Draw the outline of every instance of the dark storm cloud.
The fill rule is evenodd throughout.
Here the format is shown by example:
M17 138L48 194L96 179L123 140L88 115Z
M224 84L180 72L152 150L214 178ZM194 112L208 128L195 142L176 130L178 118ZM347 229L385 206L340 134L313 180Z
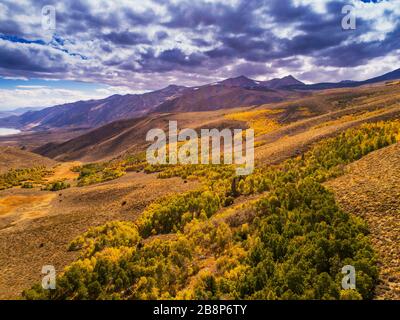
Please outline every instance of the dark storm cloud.
M258 18L255 14L255 10L262 8L268 2L259 0L253 1L246 1L242 0L237 6L233 7L227 4L221 2L217 3L205 2L184 1L180 3L167 5L170 16L169 21L163 24L171 28L188 28L198 30L205 27L216 27L220 33L245 33L247 36L260 34L264 31L262 27L258 26L257 22Z
M212 50L207 53L211 56L222 56L225 54L230 57L242 57L247 60L254 61L260 61L265 60L269 58L274 55L273 48L272 49L273 43L269 40L275 36L270 35L263 38L251 38L245 35L236 35L220 36L218 39L224 43L223 47L220 47L215 50Z
M161 41L168 38L168 33L164 31L160 31L156 32L156 37L158 41Z
M107 41L110 41L117 45L133 45L150 43L150 42L147 38L147 37L142 34L135 32L126 31L120 32L113 32L103 35L103 39Z
M370 59L380 57L385 53L393 51L400 48L399 40L400 38L400 25L393 31L388 33L383 41L371 41L367 43L353 42L340 46L332 47L317 53L318 60L316 61L317 65L325 66L344 67L352 67L366 64Z
M28 14L40 15L42 5L54 5L57 11L57 25L56 34L64 41L58 42L54 39L43 47L25 44L12 44L0 49L0 67L9 74L14 70L25 70L29 75L43 72L60 74L65 70L66 77L79 78L83 75L93 81L124 82L130 85L132 78L151 73L158 79L164 79L163 74L176 81L192 79L208 79L212 73L215 77L233 76L244 74L250 76L267 76L279 70L302 70L305 58L316 67L331 67L336 68L353 67L369 63L373 58L384 57L400 48L398 14L388 8L384 15L397 23L397 27L378 40L374 38L360 40L363 35L373 32L377 21L357 18L357 30L344 31L341 26L342 8L347 1L326 1L326 13L320 13L313 4L296 3L292 0L241 0L233 4L228 1L175 1L153 0L151 4L145 0L122 5L110 1L101 6L95 1L68 1L63 3L53 0L32 1L29 5L7 1L3 4L8 10L7 19L0 19L0 34L17 36L28 39L40 39L40 19L25 19ZM60 50L50 50L52 45ZM139 86L145 86L145 82L141 82ZM70 52L77 56L71 58ZM88 57L85 61L79 57Z
M193 1L186 1L182 4L176 5L170 5L168 9L171 15L170 19L165 25L171 28L188 28L193 29L200 33L213 28L215 39L215 43L221 43L221 44L205 53L211 58L225 58L230 59L242 57L254 61L259 61L271 56L271 39L275 37L267 30L259 25L262 21L255 11L262 9L266 2L264 1L242 1L235 7L226 4L218 3L198 3L193 5ZM210 42L196 40L199 46L210 45Z
M320 57L322 51L325 62L332 60L332 67L337 56L335 51L339 51L346 47L343 43L353 38L364 34L372 30L372 24L360 18L357 19L357 29L349 31L342 30L341 25L341 20L343 16L339 14L343 5L342 2L335 1L327 4L327 13L338 13L333 14L329 17L316 13L311 10L306 10L302 7L290 9L288 12L289 18L299 22L296 30L304 32L289 40L286 39L281 41L282 45L281 56L286 57L296 55L306 55L316 57ZM278 10L272 10L273 16L280 21L284 21L284 14ZM287 0L285 0L287 7L291 8ZM282 0L276 2L282 3ZM277 8L281 8L280 4ZM328 50L330 47L332 51Z
M198 47L208 47L212 45L212 42L210 42L200 38L194 38L192 39L191 40L192 44Z
M61 53L51 53L48 51L37 48L26 47L25 50L16 50L12 47L0 46L0 68L22 71L45 73L60 72L66 71L67 68L65 64L61 64L60 61L62 61L62 57ZM36 59L32 59L33 56Z
M361 19L357 19L357 30L352 33L342 30L341 25L343 1L332 1L326 4L328 14L319 14L309 5L296 5L290 0L272 0L268 1L243 1L235 7L219 3L199 3L185 2L178 5L167 6L172 16L165 25L171 28L188 28L197 30L200 32L213 26L216 30L215 35L215 41L221 44L205 53L209 58L227 62L240 58L250 62L266 62L298 55L304 55L320 58L323 51L323 58L321 64L328 66L337 66L339 61L356 65L357 57L350 62L348 58L344 60L340 59L342 49L347 50L349 45L343 43L355 36L371 31L372 24ZM278 37L280 28L285 27L295 23L295 28L300 34L288 39ZM356 52L360 52L362 64L366 59L376 57L373 53L368 57L368 50L362 49L369 44L362 43ZM274 22L274 32L262 27L265 18ZM380 53L385 55L399 46ZM195 42L200 47L208 42ZM283 66L285 60L281 60L281 68ZM375 44L370 43L373 49ZM356 50L358 45L353 45Z
M18 24L18 23L10 19L5 19L7 20L0 20L0 34L9 35L13 34L11 35L21 36L23 33Z
M150 72L163 72L175 70L186 70L201 66L202 64L207 58L206 56L200 53L185 54L181 49L172 49L166 50L157 55L155 54L154 50L150 49L141 55L141 59L140 62L141 68L135 70L137 71Z
M271 69L266 67L264 64L256 63L243 63L238 65L234 68L232 72L232 76L238 76L245 75L249 77L265 76L271 73Z
M130 8L123 8L122 11L124 11L124 15L131 25L137 26L141 26L148 25L152 23L155 23L157 19L157 15L156 14L153 10L147 10L144 12L139 13Z
M272 68L278 68L287 67L296 69L301 67L302 63L302 62L300 59L296 58L286 58L284 59L278 59L274 60L272 64Z

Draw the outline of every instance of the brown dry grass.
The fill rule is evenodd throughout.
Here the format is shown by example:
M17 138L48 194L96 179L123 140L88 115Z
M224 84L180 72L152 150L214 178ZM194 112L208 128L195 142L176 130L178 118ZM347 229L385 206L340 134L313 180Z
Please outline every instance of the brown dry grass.
M55 165L56 161L50 159L28 151L22 150L20 148L9 146L0 146L0 174L4 173L11 169L26 168L30 168L34 166L42 166L51 167Z
M67 162L61 163L57 165L53 168L54 172L51 177L48 178L47 181L50 182L67 180L70 181L78 178L79 174L79 173L71 171L72 168L78 166L82 165L82 163L78 161L73 161L75 162Z
M197 182L184 182L181 178L157 179L155 174L129 173L119 179L96 185L78 188L74 187L54 193L35 190L27 190L16 188L0 191L0 197L7 206L5 214L0 217L0 293L0 299L8 299L18 297L22 291L41 279L41 269L43 265L54 265L57 271L62 271L64 267L76 258L76 254L72 252L67 252L67 245L73 238L86 231L89 227L100 225L112 220L135 220L147 205L165 195L192 190L198 186ZM37 216L27 215L36 211Z
M46 213L46 209L48 209L51 201L55 196L53 192L52 194L40 194L34 195L30 194L10 195L3 196L0 200L0 216L4 217L7 216L19 214L24 218L29 218L38 216Z
M346 211L362 217L370 226L372 243L379 256L380 272L380 283L376 289L376 299L400 299L400 183L400 143L377 151L348 166L346 174L326 184L335 194L340 206Z
M343 118L344 111L332 112L328 114L297 122L277 130L269 134L263 136L256 140L256 144L255 157L256 162L264 164L271 164L278 163L290 157L298 155L307 150L309 146L318 141L332 136L347 129L358 126L366 122L374 122L382 120L386 120L400 117L400 104L395 104L377 112L369 112L350 117ZM330 122L334 118L339 117L340 114L341 121L336 121ZM319 126L315 126L316 123L324 123L325 120L326 125Z

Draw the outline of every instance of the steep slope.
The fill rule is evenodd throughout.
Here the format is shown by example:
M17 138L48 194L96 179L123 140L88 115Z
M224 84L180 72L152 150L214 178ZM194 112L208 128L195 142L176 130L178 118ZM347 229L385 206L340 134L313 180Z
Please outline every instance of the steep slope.
M253 111L258 120L265 116L268 120L273 118L281 128L266 135L256 137L256 142L259 146L255 155L269 162L280 155L282 150L293 155L293 150L314 141L348 126L373 119L390 118L398 114L399 108L400 86L383 86L371 88L338 89L318 92L304 98L296 99L275 104L267 104L256 107L245 107L238 109L233 108L199 112L190 112L154 113L141 118L117 121L98 128L62 143L52 143L43 145L33 151L57 160L68 160L93 161L110 158L130 150L136 152L143 151L148 144L145 140L146 133L151 129L158 128L167 130L168 120L176 120L180 128L244 128L249 126L246 120L227 116L238 112ZM271 150L268 145L279 139L280 143ZM299 135L299 140L294 136Z
M95 129L85 134L69 140L63 143L49 143L35 149L34 152L57 160L68 161L72 160L89 161L106 160L127 152L137 153L144 150L149 144L146 140L146 135L149 130L159 128L168 133L168 124L170 120L177 121L179 128L216 128L220 129L225 128L246 128L245 124L238 121L228 120L224 118L225 111L221 110L222 111L185 113L177 114L154 114L144 117L136 119L120 120Z
M28 130L30 129L41 130L56 128L87 128L99 126L120 119L133 118L142 116L156 107L161 103L178 95L185 88L178 86L169 86L164 89L143 94L114 95L107 98L98 100L80 101L47 108L36 112L27 112L20 116L16 116L0 119L0 126L10 127L16 127Z
M345 175L326 184L335 194L337 200L343 209L361 217L366 220L371 231L371 239L381 262L380 283L377 288L376 297L380 299L400 299L400 245L400 199L400 143L396 144L375 152L350 165Z
M34 166L40 166L53 167L56 163L55 161L37 154L22 150L18 148L9 146L10 147L0 147L0 174L4 173L10 169L24 168L28 168Z
M253 80L242 75L243 76L241 76L234 78L229 78L222 81L218 82L218 84L230 87L252 87L257 85L257 81Z
M18 297L22 290L41 279L41 267L51 262L58 272L75 259L77 255L73 252L65 252L69 242L90 227L99 225L114 220L135 220L146 206L158 199L174 193L179 193L195 189L199 185L195 182L189 181L185 183L180 178L162 179L157 179L156 175L149 175L132 172L120 179L111 181L98 185L63 190L59 193L34 189L13 189L0 191L0 247L0 273L5 276L0 277L0 299L9 299Z
M280 102L288 99L302 96L303 94L295 92L283 90L275 90L260 86L258 87L245 87L220 84L209 85L185 90L181 96L163 103L154 111L159 112L178 112L201 111L206 111L239 107L244 106L258 105L275 102Z

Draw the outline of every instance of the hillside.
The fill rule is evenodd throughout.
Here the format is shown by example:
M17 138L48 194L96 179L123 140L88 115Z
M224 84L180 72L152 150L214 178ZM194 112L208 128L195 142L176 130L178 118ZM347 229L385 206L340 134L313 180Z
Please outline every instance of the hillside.
M258 105L269 103L279 102L293 98L300 97L306 95L295 92L270 89L266 87L250 87L228 86L221 84L214 84L186 90L181 96L163 103L155 109L156 112L179 112L202 111L208 111L220 109L232 108L245 106Z
M0 175L11 169L24 168L29 168L33 166L31 165L39 166L52 167L57 163L55 161L50 159L28 151L22 150L20 148L12 147L11 146L7 147L0 146Z
M0 191L0 271L3 275L0 279L0 299L8 299L18 297L23 289L41 279L41 267L50 262L60 271L77 257L73 252L66 252L67 245L75 237L84 232L90 227L97 226L111 220L134 220L147 205L163 196L194 189L198 185L194 182L185 183L177 178L162 180L157 179L155 175L146 175L142 173L131 173L120 179L93 186L67 189L57 192L23 189L12 189Z
M322 304L344 317L340 308L355 304L366 310L368 305L400 302L400 0L259 0L123 0L89 0L61 1L8 0L0 2L0 205L0 300L18 301L39 307L42 317L52 301L94 301L108 306L113 301L128 301L136 317L143 311L151 318L190 319L200 315L246 319L263 307L266 316L272 308L299 313L299 306Z
M168 120L177 120L180 128L248 128L254 121L249 117L242 119L240 114L236 114L247 110L253 112L253 117L259 121L261 127L255 128L257 149L256 156L271 159L278 157L281 149L286 156L298 151L313 142L340 130L362 122L391 117L397 112L400 93L400 86L390 86L382 85L373 88L363 87L352 89L339 89L323 91L285 102L264 104L257 106L203 112L163 113L155 113L143 118L119 121L106 125L62 143L55 143L45 144L33 150L42 155L59 160L68 160L92 161L108 159L119 155L127 151L135 153L143 151L148 144L145 140L146 133L153 128L159 128L167 130ZM265 132L266 123L273 123L275 131L259 135L259 128L261 133ZM270 144L274 144L273 148L269 148ZM326 123L321 128L317 126ZM279 140L279 144L274 143Z
M153 114L143 118L126 120L114 122L62 143L54 143L46 144L38 148L34 149L34 152L55 159L65 161L75 160L86 161L95 161L109 159L120 155L127 152L136 153L144 150L150 143L145 141L146 133L153 128L160 128L168 132L168 121L173 120L178 121L179 128L185 128L189 127L194 128L224 128L228 127L237 128L244 128L247 126L237 121L228 120L224 119L224 111L215 111L210 113L195 112L184 114Z
M400 131L399 120L361 125L319 142L302 155L275 166L259 167L257 171L241 180L234 176L234 170L228 166L179 166L162 168L158 176L161 180L179 176L184 181L199 181L198 190L167 196L146 207L132 222L128 219L106 223L75 238L69 245L69 255L80 253L59 278L59 285L55 291L43 290L38 283L22 294L28 299L133 299L233 299L372 299L378 278L377 262L368 234L368 228L362 220L339 209L333 196L321 183L343 174L342 168L373 151L398 142ZM341 267L346 264L357 266L357 290L341 290ZM118 181L128 181L129 173Z
M45 144L52 143L61 143L74 138L82 135L91 130L88 128L84 129L81 128L77 129L62 129L58 130L56 129L48 131L32 131L22 132L17 135L5 136L0 136L0 146L13 146L18 148L22 148L30 151L41 146Z
M377 287L376 298L381 299L400 299L400 248L398 244L400 239L400 143L396 144L375 152L348 166L345 175L327 183L327 185L334 193L342 209L363 218L370 226L372 243L378 252L380 260L380 283Z

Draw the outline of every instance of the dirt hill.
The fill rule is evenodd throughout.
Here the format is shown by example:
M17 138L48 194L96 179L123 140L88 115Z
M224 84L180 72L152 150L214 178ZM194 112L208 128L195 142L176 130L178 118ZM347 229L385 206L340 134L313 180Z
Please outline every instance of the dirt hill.
M28 151L22 150L20 148L8 146L4 147L0 146L0 174L5 172L11 169L24 168L28 168L33 166L41 166L52 167L57 163L55 161L50 159Z

